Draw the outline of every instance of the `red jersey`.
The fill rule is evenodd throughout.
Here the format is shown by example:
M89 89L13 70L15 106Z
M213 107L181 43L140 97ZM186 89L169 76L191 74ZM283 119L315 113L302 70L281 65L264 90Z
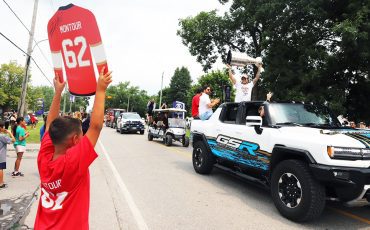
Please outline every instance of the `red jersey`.
M48 35L54 69L63 82L63 75L62 66L64 65L70 93L74 95L81 96L89 96L95 94L96 88L96 80L91 52L93 54L99 73L105 65L105 72L108 71L105 53L97 23L94 14L86 9L70 4L59 9L48 22Z
M89 214L90 186L89 165L96 159L97 155L93 146L85 135L78 144L68 149L66 153L53 161L52 159L55 150L50 137L49 132L46 132L42 140L40 150L38 156L38 166L41 182L41 195L36 218L34 229L51 229L55 230L64 229L89 229L89 225L88 218Z
M197 94L193 97L192 102L192 117L200 116L199 115L199 104L201 93L199 94Z

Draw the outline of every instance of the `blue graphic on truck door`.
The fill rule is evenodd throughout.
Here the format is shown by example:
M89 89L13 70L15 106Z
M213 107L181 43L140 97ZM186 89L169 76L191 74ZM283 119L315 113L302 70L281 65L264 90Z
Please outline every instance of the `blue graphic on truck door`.
M209 139L207 140L213 154L221 158L225 159L242 164L248 166L264 170L268 170L271 154L265 151L260 150L259 145L255 143L244 141L223 135L219 135L216 139Z

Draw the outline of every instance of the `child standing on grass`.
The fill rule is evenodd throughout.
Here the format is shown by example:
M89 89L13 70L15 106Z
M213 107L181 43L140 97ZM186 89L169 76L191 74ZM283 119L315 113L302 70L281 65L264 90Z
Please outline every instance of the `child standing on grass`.
M26 150L26 140L29 136L29 132L25 132L26 123L23 117L17 117L16 122L13 127L12 131L16 141L14 143L15 151L16 149L17 158L15 162L14 171L12 174L13 177L25 176L24 175L23 173L19 171L20 165L23 155Z
M104 74L104 67L98 79L96 92L90 127L83 137L80 120L69 117L59 117L59 112L61 96L66 82L61 83L58 76L55 77L54 82L55 92L46 123L46 130L41 145L37 161L41 182L41 195L34 227L36 230L41 229L89 229L89 223L88 219L89 213L90 187L89 166L96 159L97 155L94 149L103 126L105 99L105 93L108 86L112 81L111 72Z
M4 183L4 171L6 168L6 161L7 149L7 145L13 142L14 144L15 140L15 139L11 132L9 130L5 129L6 126L4 122L0 121L0 189L6 188L7 186L8 185Z

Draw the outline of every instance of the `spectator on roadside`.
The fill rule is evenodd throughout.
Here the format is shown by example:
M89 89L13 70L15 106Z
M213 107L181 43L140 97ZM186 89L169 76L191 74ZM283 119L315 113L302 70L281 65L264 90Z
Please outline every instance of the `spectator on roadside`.
M201 120L208 120L213 113L213 112L212 108L220 102L220 99L218 98L211 100L210 101L209 95L211 95L212 91L211 92L211 87L207 86L205 86L202 95L200 96L199 107L199 116Z
M10 117L10 126L13 127L15 123L17 118L17 114L15 113L13 113Z
M107 86L112 82L111 72L104 74L104 66L99 75L97 84L94 104L90 127L85 136L82 135L80 122L76 119L58 117L58 112L60 107L61 95L65 87L65 83L60 82L58 75L54 79L55 92L48 116L45 135L42 141L37 161L39 170L40 177L41 197L38 207L34 228L37 229L89 229L90 180L89 171L90 166L98 156L94 149L97 142L103 126L104 110Z
M203 89L204 88L200 87L196 90L196 93L192 99L192 117L195 119L200 119L199 116L199 105L200 97L202 94Z
M356 125L354 121L350 121L349 124L351 128L356 128Z
M82 119L82 128L83 134L84 136L87 132L90 126L90 115L88 113L84 113Z
M82 123L82 117L81 112L77 111L75 112L73 117L81 121Z
M167 105L165 102L163 104L162 102L161 109L167 109Z
M252 89L259 79L262 68L262 64L258 64L260 65L257 65L258 69L254 79L250 82L249 82L246 74L242 74L241 81L237 81L233 73L230 65L226 65L228 69L229 75L229 77L236 89L236 91L235 102L250 101L251 101Z
M153 111L155 108L155 104L154 99L152 99L148 102L147 106L148 122L148 124L151 124L153 121Z
M20 165L23 155L26 150L26 138L30 137L29 136L29 133L25 131L24 126L25 126L25 122L23 117L18 117L12 131L16 141L14 143L15 151L16 149L17 158L15 162L14 170L12 174L13 177L21 176L25 175L19 171Z
M31 129L35 129L36 125L37 118L36 118L35 114L31 114L30 117Z
M366 129L366 124L364 122L360 122L359 124L359 128L362 129Z
M43 120L44 120L44 124L40 129L40 141L41 141L44 135L46 126L47 119L47 115L44 115Z
M4 118L5 124L4 122L5 126L5 129L8 130L10 123L10 117L11 117L10 113L6 112L4 114Z
M10 130L5 129L5 122L0 121L0 189L6 188L7 186L8 185L4 183L4 171L6 168L6 161L7 149L7 145L13 142L14 144L15 140L15 139Z

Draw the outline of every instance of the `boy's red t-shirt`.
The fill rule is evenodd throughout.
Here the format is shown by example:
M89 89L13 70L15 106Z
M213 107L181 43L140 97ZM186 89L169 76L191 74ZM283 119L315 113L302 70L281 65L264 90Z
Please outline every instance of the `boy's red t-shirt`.
M92 162L96 159L97 155L89 139L85 135L78 144L67 150L66 154L53 161L54 148L48 131L46 132L42 140L40 150L38 156L38 166L41 182L41 195L34 227L36 229L89 229L89 223L88 218L89 214L90 184L89 167Z

